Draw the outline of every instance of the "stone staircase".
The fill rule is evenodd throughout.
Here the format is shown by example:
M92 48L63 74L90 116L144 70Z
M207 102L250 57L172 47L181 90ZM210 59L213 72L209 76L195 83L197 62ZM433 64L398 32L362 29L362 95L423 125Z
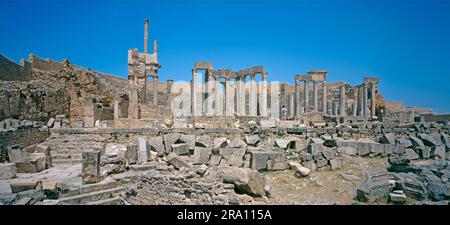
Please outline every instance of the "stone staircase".
M52 158L52 164L56 165L59 164L72 164L81 163L82 160L81 157L83 151L93 150L95 149L99 150L104 148L107 139L100 135L90 134L72 134L70 135L53 135L49 138L43 144L50 146L51 148L50 154Z
M121 197L121 194L127 187L120 182L112 180L114 181L100 182L102 183L83 185L76 189L70 191L61 195L58 200L57 204L60 205L124 205L128 203Z

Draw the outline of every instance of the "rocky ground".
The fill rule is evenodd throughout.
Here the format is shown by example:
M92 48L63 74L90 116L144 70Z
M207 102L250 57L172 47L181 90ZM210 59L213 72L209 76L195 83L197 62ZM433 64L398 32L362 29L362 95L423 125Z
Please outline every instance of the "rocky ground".
M386 168L387 163L387 159L383 158L372 158L350 157L344 157L343 167L339 170L327 171L313 171L308 177L302 178L295 176L292 170L268 172L264 175L272 187L271 197L268 204L308 204L306 205L352 204L356 195L356 191L361 183L363 176L363 172L370 170L382 170Z

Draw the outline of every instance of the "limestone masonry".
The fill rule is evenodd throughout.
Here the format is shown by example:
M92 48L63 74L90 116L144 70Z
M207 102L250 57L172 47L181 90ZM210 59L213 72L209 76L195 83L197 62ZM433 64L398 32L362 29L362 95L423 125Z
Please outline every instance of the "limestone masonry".
M212 62L194 62L191 71L186 71L188 83L158 80L158 74L164 62L159 61L157 40L153 41L153 50L149 50L149 20L144 21L144 47L141 53L136 47L128 50L128 79L106 74L76 65L65 59L58 62L31 54L18 64L0 54L0 204L44 205L79 204L95 205L118 204L397 204L450 204L450 114L434 114L432 110L404 106L403 102L385 100L379 86L383 80L373 76L361 76L361 82L355 85L344 82L328 82L327 78L334 75L323 69L293 72L291 83L279 83L261 64L235 71L229 68L215 68Z

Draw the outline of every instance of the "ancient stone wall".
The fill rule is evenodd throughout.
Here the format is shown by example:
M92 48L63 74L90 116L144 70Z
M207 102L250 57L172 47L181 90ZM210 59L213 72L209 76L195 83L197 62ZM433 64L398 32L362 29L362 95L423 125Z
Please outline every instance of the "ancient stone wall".
M4 162L8 159L7 152L6 148L11 145L18 144L23 148L37 143L44 142L49 135L49 131L40 131L39 127L32 125L20 125L13 129L4 130L0 131L0 162Z
M14 118L22 120L25 119L29 120L46 121L53 116L60 114L67 114L69 107L69 98L65 92L64 87L55 83L40 81L18 82L20 81L2 81L0 84L0 105L2 106L0 109L0 120L8 118Z
M33 69L37 69L45 71L52 71L57 72L61 71L64 67L65 66L61 63L54 61L50 59L42 59L35 55L31 54L29 56L29 61L31 64Z
M113 115L114 111L113 107L102 107L96 106L98 107L94 107L94 118L96 118L96 120L113 120Z
M31 80L31 67L30 63L24 60L21 60L20 64L16 64L16 63L8 59L2 55L0 55L0 80L9 81L26 81Z
M399 112L395 112L386 114L383 118L383 122L388 123L397 123L401 124L410 123L414 122L414 119L417 114L413 111L401 111Z
M450 121L450 114L421 114L421 115L427 123L428 122L441 122Z
M386 101L385 103L384 101L384 106L387 113L387 111L392 112L396 112L403 111L404 109L404 107L403 102L396 102L390 101Z
M160 120L171 119L172 117L172 113L170 108L163 106L157 106L151 105L141 104L139 105L141 112L141 119L149 119Z

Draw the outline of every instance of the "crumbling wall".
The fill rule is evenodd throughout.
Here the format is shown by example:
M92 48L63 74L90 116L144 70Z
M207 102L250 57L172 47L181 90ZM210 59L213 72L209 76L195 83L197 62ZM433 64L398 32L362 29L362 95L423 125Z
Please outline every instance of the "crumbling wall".
M141 119L149 119L160 120L171 119L172 117L172 113L170 108L169 107L161 106L148 105L144 104L140 104L139 106L141 111Z
M112 107L104 107L98 104L94 107L94 118L96 118L96 120L113 120L114 108Z
M421 115L427 123L428 122L441 122L450 121L450 114L421 114Z
M404 109L404 107L403 102L396 102L390 101L386 101L385 103L384 101L384 106L385 112L396 112L403 111Z
M31 67L30 63L22 59L20 63L21 64L16 64L16 63L8 59L2 55L0 55L0 80L9 81L27 81L31 80Z
M403 124L410 123L414 122L414 119L416 115L417 114L413 111L399 111L401 112L387 113L383 118L383 122L388 123L396 123Z
M37 69L45 71L52 71L57 72L61 71L64 67L65 66L61 63L54 61L50 59L42 59L36 56L37 55L30 54L29 56L29 60L31 64L33 69Z
M40 131L39 127L32 125L20 125L13 129L1 130L0 133L0 162L4 162L8 159L6 147L13 145L18 144L23 148L31 145L40 143L44 142L49 135L48 131Z
M63 86L56 83L41 81L31 81L27 82L13 81L0 82L0 120L8 118L14 118L22 120L25 119L29 120L44 121L59 114L67 114L69 107L69 98L66 94Z

